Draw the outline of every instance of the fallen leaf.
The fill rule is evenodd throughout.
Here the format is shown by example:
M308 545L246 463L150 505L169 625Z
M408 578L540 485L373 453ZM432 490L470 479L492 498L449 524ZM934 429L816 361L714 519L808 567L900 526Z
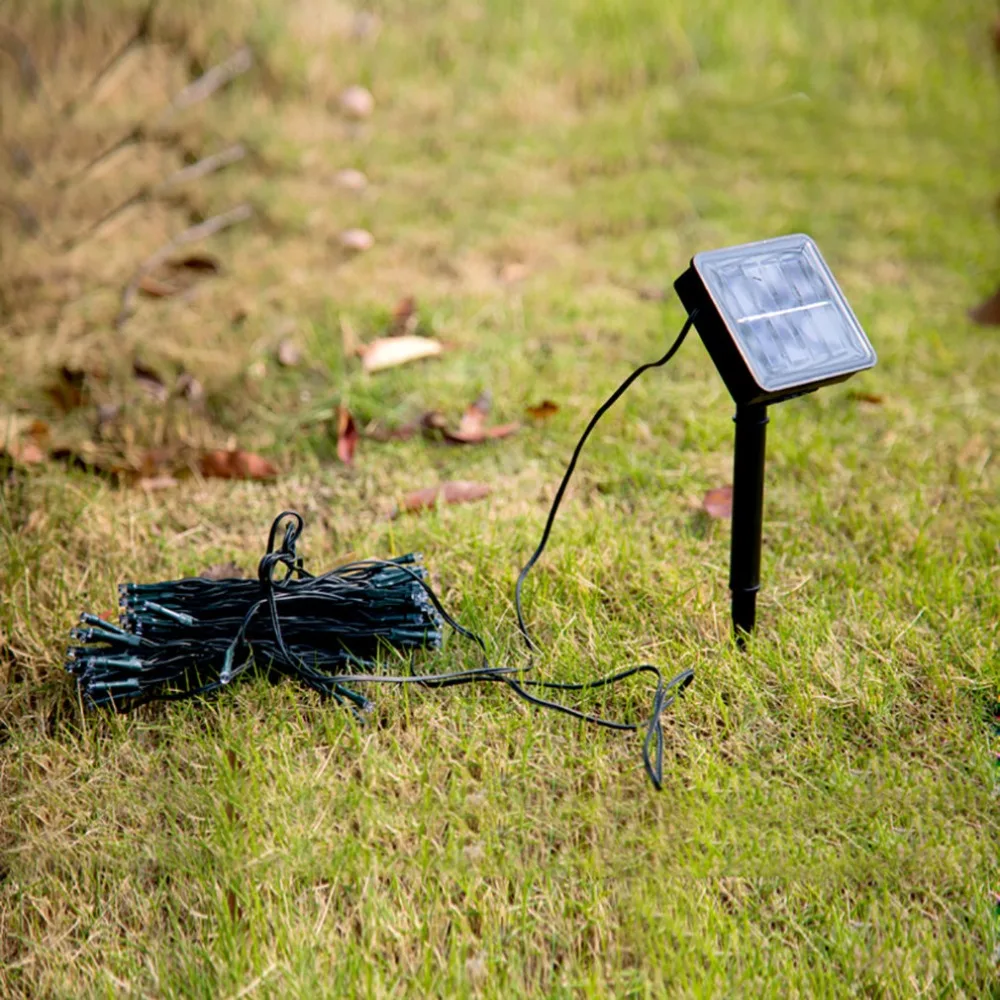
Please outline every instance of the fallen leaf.
M400 299L393 310L390 333L395 336L414 333L418 320L416 309L416 300L414 296L409 295Z
M712 519L729 519L732 514L732 496L733 490L731 486L726 486L708 490L703 497L703 509Z
M849 398L862 402L868 403L874 405L881 405L884 401L884 397L881 395L860 391L852 391Z
M38 419L34 419L28 427L26 433L35 443L41 443L47 440L50 435L50 426L46 421Z
M338 458L345 464L349 465L353 464L354 456L359 436L355 422L350 412L345 406L341 405L338 409L337 448Z
M296 367L301 363L302 357L302 353L300 349L293 339L289 338L285 338L280 341L277 348L276 355L279 364L285 367Z
M176 272L190 271L202 274L220 274L222 269L220 264L215 257L205 254L190 254L180 258L173 259L167 262L166 267L170 270Z
M142 454L138 461L136 470L142 479L153 480L170 478L169 472L177 463L177 454L173 449L161 447L149 449Z
M499 273L500 280L508 284L512 284L522 281L528 276L529 272L528 266L520 262L510 262L501 267Z
M371 373L417 360L440 355L443 349L442 344L435 339L412 335L398 337L380 338L372 342L363 349L362 362L364 370Z
M342 169L335 176L335 180L338 185L346 190L357 192L364 191L368 184L367 176L360 171L355 169Z
M645 286L636 289L636 294L639 299L643 301L649 301L660 302L665 300L667 296L666 291L660 287L652 286Z
M489 392L485 391L467 408L461 419L458 431L456 436L460 438L477 439L482 439L485 433L485 422L492 404L492 398Z
M226 891L226 904L230 920L235 923L242 918L242 911L239 905L235 891L231 888Z
M370 117L374 109L374 97L368 89L359 85L352 85L343 90L339 97L339 105L343 113L351 118L362 119Z
M491 487L485 484L468 481L450 481L438 485L411 492L404 497L401 508L403 512L416 512L435 507L438 503L452 504L475 501L486 497L491 491Z
M22 466L39 464L45 461L46 455L40 446L34 441L29 440L24 442L12 442L4 449L0 449L0 453L5 453L17 464Z
M526 412L532 419L541 420L545 420L549 419L559 411L559 405L550 400L546 399L537 404L526 408Z
M166 402L169 396L169 392L163 380L156 371L138 360L133 360L133 374L140 387L153 399L161 403Z
M65 412L81 407L85 402L88 395L87 381L91 373L81 369L76 369L65 365L60 368L58 377L46 388L46 392L56 405Z
M144 492L153 492L178 486L178 481L175 477L168 475L160 475L162 476L144 477L139 479L137 484Z
M249 575L244 572L232 562L210 565L199 574L199 578L216 581L234 579L247 579Z
M256 454L237 449L230 451L221 449L207 452L200 457L199 464L200 473L207 478L254 480L262 481L274 479L278 475L277 468L269 461Z
M1000 325L1000 289L969 312L970 317L976 324L991 326Z
M138 286L140 293L152 298L169 298L189 289L198 281L221 273L221 265L213 256L202 254L192 254L166 261L153 271L142 276Z
M487 440L503 438L518 431L520 426L517 422L501 425L487 426L486 421L491 405L491 395L485 391L467 408L460 421L459 427L456 432L449 429L446 418L438 411L432 411L424 415L421 423L425 429L439 432L447 442L458 444L478 444Z
M167 298L177 294L180 289L176 285L165 282L150 273L143 276L139 283L138 288L139 292L144 295L151 298Z
M358 228L353 228L342 231L339 236L339 243L343 249L354 252L363 252L371 249L374 244L374 238L371 233L366 230Z

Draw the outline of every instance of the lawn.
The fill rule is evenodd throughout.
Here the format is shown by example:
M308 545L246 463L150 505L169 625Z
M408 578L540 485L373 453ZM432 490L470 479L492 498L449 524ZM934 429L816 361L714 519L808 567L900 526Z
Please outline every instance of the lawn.
M237 0L154 4L148 32L87 92L90 81L137 26L146 1L7 0L0 13L0 131L5 146L0 231L0 413L6 450L0 501L0 995L7 997L998 996L996 891L1000 888L1000 829L990 708L1000 689L1000 337L966 317L998 282L997 82L989 32L994 3L923 0L700 0L381 0L363 15L334 0ZM696 336L669 367L647 374L600 426L584 455L548 550L525 589L541 677L580 680L644 661L697 675L665 717L666 773L660 794L645 779L637 734L612 734L529 708L498 687L378 690L368 725L294 684L247 678L211 701L149 706L125 717L84 710L62 663L78 612L114 609L119 582L175 579L229 561L254 574L273 515L291 506L307 519L300 552L317 572L349 558L422 551L446 606L485 637L494 662L524 664L511 597L575 441L592 411L636 365L660 356L685 318L670 285L696 251L800 230L816 238L880 355L875 370L771 411L759 633L741 654L728 639L728 525L701 510L704 492L732 481L732 402ZM122 291L139 264L180 230L245 203L254 216L190 248L217 267L183 295L140 296L118 328ZM337 456L338 408L347 407L360 427L396 428L434 409L453 423L486 390L495 422L522 421L518 434L477 445L362 436L350 467ZM442 357L367 374L350 345L385 335L406 296L416 299L411 327L446 344ZM180 88L248 44L254 67L204 100L162 115ZM448 480L487 483L487 499L392 518L407 492ZM199 475L204 449L240 447L278 468L269 482ZM642 720L652 693L643 679L574 702L617 718ZM239 142L246 154L229 168L158 191L163 176ZM420 660L428 672L475 664L475 649L455 636ZM370 89L374 111L354 121L339 99L352 84ZM339 234L358 227L375 237L366 252L345 250ZM140 122L143 140L85 167ZM525 413L547 398L559 408L547 421ZM302 356L290 366L276 360L283 342ZM135 191L151 192L92 227ZM364 172L364 191L340 172Z

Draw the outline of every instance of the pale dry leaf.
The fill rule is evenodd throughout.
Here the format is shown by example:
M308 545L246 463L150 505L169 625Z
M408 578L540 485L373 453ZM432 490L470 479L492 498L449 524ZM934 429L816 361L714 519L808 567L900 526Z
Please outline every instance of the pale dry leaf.
M13 442L5 448L6 452L15 463L21 465L35 465L44 462L46 458L46 454L36 441L30 440L23 442Z
M141 294L151 298L167 298L176 295L180 289L178 286L164 281L151 274L147 274L142 277L137 288Z
M338 239L341 247L346 250L353 252L364 252L370 250L374 244L374 238L372 234L366 230L358 228L351 228L341 232Z
M278 345L276 355L279 364L285 367L296 367L302 362L302 353L299 347L293 339L284 337Z
M379 338L367 345L362 356L362 365L365 371L372 373L418 360L437 356L442 353L443 348L440 342L432 338L410 335L397 337Z
M368 180L365 174L357 169L348 168L338 171L334 178L337 185L348 191L359 193L365 190L368 185Z
M732 514L732 486L724 486L708 490L703 497L703 509L712 519L729 519Z
M510 262L503 265L500 269L499 274L500 280L507 284L514 284L522 281L529 275L529 268L524 263L518 262Z
M339 97L339 105L341 110L346 116L356 119L366 119L373 113L375 104L374 97L368 89L359 85L352 85L343 90Z

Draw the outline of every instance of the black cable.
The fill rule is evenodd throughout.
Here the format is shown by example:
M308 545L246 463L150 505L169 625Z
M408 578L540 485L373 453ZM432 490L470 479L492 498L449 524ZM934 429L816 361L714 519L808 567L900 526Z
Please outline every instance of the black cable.
M316 577L306 571L295 547L305 525L299 513L285 510L272 521L266 552L258 564L258 581L194 579L120 587L122 610L120 627L85 613L80 620L90 628L73 630L73 638L85 644L69 649L67 665L91 703L125 711L153 700L175 700L216 692L260 661L273 671L291 675L341 704L347 699L360 720L371 704L347 684L418 684L433 688L473 682L501 682L530 704L616 731L639 731L640 724L607 720L532 694L527 688L577 692L602 688L645 672L656 676L656 687L643 745L644 768L657 790L662 789L663 753L662 713L695 677L689 668L666 682L656 666L643 664L587 682L557 682L523 678L538 649L528 630L522 609L523 582L546 548L560 506L585 443L601 418L644 372L667 364L680 348L695 319L693 312L662 359L637 367L595 413L578 441L549 511L540 542L516 580L515 599L518 627L531 656L527 667L492 667L482 638L453 619L432 589L417 555L406 555L391 560L369 559L351 563ZM481 667L427 675L414 673L412 655L416 649L440 645L442 624L477 644L483 655ZM410 674L395 675L344 672L348 664L363 667L376 662L383 647L411 651ZM281 547L275 547L280 527L287 517Z

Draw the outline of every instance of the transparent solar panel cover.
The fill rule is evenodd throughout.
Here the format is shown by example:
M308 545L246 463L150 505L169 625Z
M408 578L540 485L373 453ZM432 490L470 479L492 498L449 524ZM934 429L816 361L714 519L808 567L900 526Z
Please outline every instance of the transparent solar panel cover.
M798 235L696 254L694 264L759 386L768 391L779 391L871 367L877 361L874 351L811 237Z

